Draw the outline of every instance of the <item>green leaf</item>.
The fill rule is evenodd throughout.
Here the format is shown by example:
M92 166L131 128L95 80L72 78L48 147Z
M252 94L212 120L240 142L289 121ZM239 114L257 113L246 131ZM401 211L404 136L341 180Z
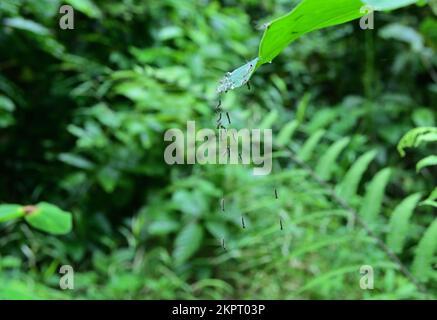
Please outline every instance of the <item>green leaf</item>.
M77 10L92 18L100 18L102 14L100 9L90 0L65 0L65 2L69 4L74 8L72 9Z
M292 42L304 34L316 30L350 21L365 15L359 11L363 7L363 3L359 0L303 0L289 13L271 22L265 31L259 47L259 57L258 66L271 61Z
M391 10L396 9L416 3L419 0L363 0L364 3L370 5L375 10Z
M423 142L430 142L437 141L437 127L420 127L411 130L404 135L399 142L397 147L398 151L403 158L405 155L405 149L413 147L415 148L419 146Z
M435 257L434 253L436 252L437 246L437 220L436 218L427 230L417 246L415 253L415 257L413 261L412 267L412 271L415 276L420 280L425 281L430 278L431 274L433 273L432 262Z
M173 256L177 264L185 263L190 257L194 255L199 248L201 244L203 237L203 230L201 226L195 223L190 223L181 230L177 237L175 241L175 247L173 252Z
M333 168L334 168L335 162L341 152L347 145L350 141L350 137L345 137L332 144L320 159L317 164L315 171L317 175L321 178L328 181L331 177Z
M430 206L435 207L437 208L437 186L431 193L428 197L428 198L421 202L420 205L426 205Z
M411 48L417 52L419 52L424 49L424 42L423 38L420 33L413 28L403 25L399 23L393 23L384 27L380 30L378 34L381 38L386 39L393 39L407 43L411 46Z
M319 129L310 136L299 151L297 155L300 160L305 161L309 160L311 157L316 147L325 133L325 130L321 129Z
M357 159L352 166L348 171L343 179L336 189L338 195L344 199L348 199L356 195L358 187L363 175L371 161L375 158L377 153L375 149L366 153Z
M66 212L55 206L48 203L43 202L39 203L33 208L27 212L26 211L25 219L31 226L39 230L44 231L51 234L59 235L66 234L70 232L72 228L72 216L70 212Z
M431 155L421 160L417 163L416 168L417 172L418 172L422 169L429 166L433 166L437 165L437 156L435 155Z
M28 20L20 17L16 17L14 18L8 18L4 19L3 24L6 26L21 30L30 32L39 35L46 36L50 35L50 30L45 27L31 20Z
M260 130L271 129L274 122L278 119L279 115L278 111L276 110L271 110L269 113L263 120L259 126L259 128Z
M289 13L276 19L267 25L260 43L258 57L245 65L226 75L220 84L217 90L219 93L228 91L241 86L248 82L254 71L264 64L270 62L291 43L303 35L310 32L354 20L368 14L367 10L362 10L365 4L372 5L377 9L384 10L397 8L408 5L417 1L409 0L391 1L387 0L379 1L368 0L364 2L357 0L303 0Z
M385 168L377 173L368 185L365 196L363 200L362 205L360 211L360 215L367 221L371 222L376 218L379 213L381 208L384 195L385 189L387 185L391 174L391 170L389 168Z
M58 157L60 161L77 168L88 170L94 168L94 164L90 161L78 155L77 155L70 153L60 153Z
M276 140L277 144L279 147L283 147L287 145L291 140L294 133L298 127L299 126L299 122L295 120L288 122L284 127L283 127L279 133L278 137Z
M149 233L152 235L159 235L157 236L165 235L172 232L176 231L179 227L179 223L175 221L171 220L159 220L152 223L151 223L148 229Z
M401 203L397 205L392 214L390 218L388 235L387 236L387 243L390 248L396 253L401 253L406 239L408 234L410 223L410 219L417 204L421 197L421 193L416 193L404 199Z
M5 205L0 205L0 222L4 222L18 218L23 216L24 212L21 205L13 204L3 204Z

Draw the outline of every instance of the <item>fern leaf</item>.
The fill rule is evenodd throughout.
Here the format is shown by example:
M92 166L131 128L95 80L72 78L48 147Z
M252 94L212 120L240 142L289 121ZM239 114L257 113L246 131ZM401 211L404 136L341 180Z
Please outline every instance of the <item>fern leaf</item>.
M408 234L410 218L417 204L420 199L421 195L420 193L416 193L404 199L394 210L391 216L389 224L389 230L387 238L387 243L390 248L396 253L402 252L403 246Z
M420 280L425 281L429 278L432 271L432 267L431 265L434 258L434 254L437 248L437 219L435 219L432 224L428 228L419 243L416 249L415 256L412 267L412 271L415 276Z
M277 144L279 147L283 147L287 145L291 139L294 133L298 127L299 123L297 120L293 120L288 123L283 127L279 133L278 137L276 140Z
M411 130L404 135L399 142L397 147L398 151L403 158L405 155L405 148L413 147L417 147L423 142L428 142L437 141L437 127L420 127Z
M279 115L278 111L277 110L273 110L269 112L269 113L264 119L261 123L259 127L260 130L269 129L271 128L273 124L277 119Z
M385 168L377 173L368 185L366 192L360 211L360 215L367 221L372 221L376 218L380 211L384 194L385 188L388 183L391 172L390 168Z
M422 169L429 166L433 166L437 165L437 155L431 155L421 160L417 163L416 168L417 172L418 172Z
M321 129L313 133L307 140L303 146L300 150L297 155L300 160L304 161L308 161L311 157L315 148L318 144L325 133L325 130Z
M356 194L358 187L363 175L369 164L375 157L377 153L375 149L366 153L357 159L357 160L348 171L344 178L341 182L336 188L337 194L345 199L348 199L352 197Z
M341 152L347 145L350 141L350 137L344 137L330 146L323 156L319 160L315 169L316 174L320 177L325 180L330 180L332 173L332 169L334 168L335 162Z
M421 202L420 204L421 206L424 205L432 206L437 208L437 186L431 193L428 197L428 198Z

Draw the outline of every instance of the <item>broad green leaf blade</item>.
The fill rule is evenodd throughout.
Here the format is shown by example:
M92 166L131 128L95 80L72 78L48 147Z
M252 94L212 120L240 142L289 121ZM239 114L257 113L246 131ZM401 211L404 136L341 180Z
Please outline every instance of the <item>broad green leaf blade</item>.
M363 200L362 205L360 211L360 216L363 217L365 221L372 222L376 218L379 213L381 208L386 186L387 186L391 174L391 170L389 168L385 168L377 173L368 185L365 196Z
M435 155L431 155L421 160L417 163L416 168L417 172L418 172L424 168L429 166L433 166L437 165L437 156Z
M364 2L360 0L303 0L289 13L271 22L266 28L259 46L259 52L258 57L245 65L226 75L220 84L217 90L219 93L228 91L241 86L249 80L255 70L265 63L270 62L293 41L305 34L316 30L348 22L364 16L369 13L365 6L373 5L375 10L384 10L393 9L408 5L417 2L412 0L388 1L390 0L368 0Z
M396 9L416 3L419 0L363 0L364 3L370 6L375 10L392 10Z
M347 22L359 18L365 14L359 11L363 7L363 3L359 0L304 0L288 14L281 17L271 22L265 31L259 47L259 58L258 65L270 62L292 42L304 34L319 29Z
M396 253L401 253L406 239L408 234L410 222L410 218L417 204L421 197L420 193L416 193L404 199L394 210L391 216L389 224L389 229L387 237L387 243L390 248Z
M375 149L366 153L357 159L357 160L348 171L341 183L337 186L336 190L338 195L344 199L348 199L356 195L358 187L364 173L368 167L371 161L375 158L377 153Z
M66 234L70 232L72 228L72 216L70 212L66 212L55 206L48 203L42 202L36 205L35 209L30 212L26 213L25 220L33 227L39 230L44 231L51 234L59 235Z
M22 206L15 204L3 204L5 205L0 205L0 222L4 222L18 218L23 216L24 214L24 210L23 212Z
M330 146L323 156L319 160L315 169L316 174L321 178L328 181L331 177L333 168L334 168L335 162L341 152L347 145L350 141L350 137L345 137L335 142L335 143Z
M242 86L246 84L255 70L259 58L256 58L231 72L228 72L222 80L221 79L216 92L221 93L226 92Z
M436 218L427 230L417 246L415 253L415 257L413 261L412 267L412 271L415 276L420 280L425 281L430 277L433 271L432 266L433 259L435 258L435 254L437 247L437 220Z
M325 133L325 130L321 129L319 129L310 136L299 151L297 155L300 160L305 161L309 160L310 159L312 155L314 150L318 144Z
M173 252L173 256L177 265L185 262L199 249L203 238L203 231L202 227L195 223L190 223L181 230L177 237L175 241L175 247Z

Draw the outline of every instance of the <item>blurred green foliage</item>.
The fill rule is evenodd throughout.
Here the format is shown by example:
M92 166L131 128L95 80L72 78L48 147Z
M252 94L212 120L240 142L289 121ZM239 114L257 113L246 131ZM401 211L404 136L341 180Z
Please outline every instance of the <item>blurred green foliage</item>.
M251 78L251 91L244 88L223 95L222 107L231 114L233 128L273 128L276 145L272 175L253 178L250 167L201 165L168 166L163 160L165 129L185 128L187 120L197 120L197 127L215 127L216 87L224 73L253 58L262 34L258 29L264 23L289 11L299 1L285 0L264 1L244 0L199 1L67 0L76 10L74 30L62 30L58 27L60 0L1 0L0 5L0 202L26 204L48 201L73 214L73 231L63 236L48 235L16 222L0 223L0 298L59 299L79 298L140 299L202 298L303 299L345 298L392 299L437 297L435 212L432 206L417 206L410 212L412 194L428 195L437 183L435 167L426 167L416 173L416 162L435 151L435 144L426 144L401 158L395 147L406 131L419 126L436 127L437 85L436 79L437 19L430 7L409 7L392 13L377 13L375 30L361 30L355 22L307 34L290 46L271 64L267 64ZM407 278L345 209L330 197L329 185L340 192L354 209L368 214L370 227L384 240L391 230L404 230L400 239L390 239L407 268L416 260L414 273L426 289L426 296ZM59 290L60 265L73 265L75 272L75 290ZM361 264L375 267L375 290L362 290L359 286ZM327 181L328 187L313 179L309 167ZM300 166L289 157L295 154L307 167ZM226 198L226 211L221 213L220 198ZM241 215L245 215L246 229L241 228ZM399 224L389 221L395 211ZM397 206L408 199L406 210ZM226 252L222 247L222 239L226 239ZM280 199L273 198L276 187ZM280 231L279 218L285 227Z

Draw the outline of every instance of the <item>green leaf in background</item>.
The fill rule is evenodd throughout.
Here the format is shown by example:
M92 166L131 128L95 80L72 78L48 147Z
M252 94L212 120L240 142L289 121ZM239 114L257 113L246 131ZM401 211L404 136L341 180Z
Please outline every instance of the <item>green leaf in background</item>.
M366 193L360 210L360 216L369 222L373 221L379 213L381 208L386 186L388 183L391 174L391 170L389 168L385 168L377 173L374 177L370 182L367 187Z
M30 32L39 35L45 36L49 36L50 35L50 31L45 27L31 20L28 20L20 17L16 17L14 18L10 18L4 19L3 24L6 26L17 29Z
M421 160L417 163L416 168L417 172L418 172L424 168L426 167L433 166L437 165L437 156L435 155L431 155Z
M278 137L276 140L278 147L283 147L290 143L293 135L299 125L299 123L297 120L293 120L289 122L280 130Z
M421 202L420 205L426 205L431 206L437 208L437 187L434 188L434 189L428 197L428 198Z
M369 5L375 9L373 10L391 10L400 8L409 5L416 3L419 0L363 0L363 2Z
M336 190L339 195L345 199L348 199L356 195L359 183L363 175L371 161L375 158L376 154L377 154L375 150L372 150L359 157L348 171L341 183L337 186Z
M437 141L437 127L421 127L410 130L406 133L401 139L398 144L397 148L399 153L403 158L405 155L405 149L414 147L415 148L419 146L423 142L432 142Z
M92 162L85 158L71 153L60 153L58 157L60 161L72 166L75 167L82 169L89 170L94 168L94 164Z
M13 204L3 204L5 205L0 205L0 222L3 222L15 219L23 216L24 212L21 205Z
M404 42L410 45L413 50L417 52L421 52L424 48L424 41L422 35L413 28L403 25L399 23L392 23L382 28L377 34L384 39L393 39Z
M162 220L154 221L154 222L150 224L148 230L151 235L157 235L159 236L168 234L175 231L179 229L179 224L177 221L166 219L167 220Z
M55 206L49 203L41 202L34 207L30 206L25 209L26 214L25 219L31 226L39 230L44 231L51 234L59 235L66 234L70 232L72 228L72 216L70 212L66 212Z
M279 112L276 110L271 110L268 115L264 117L263 121L260 123L259 128L260 130L271 129L274 123L278 118L279 116Z
M195 223L190 223L183 228L180 232L175 240L175 247L173 252L173 256L177 264L183 263L189 259L199 248L201 244L203 237L204 232L202 227Z
M329 180L331 178L332 172L334 168L336 160L342 151L347 145L350 141L350 137L345 137L332 144L320 159L317 164L315 170L318 176L325 180Z
M8 281L5 283L0 283L0 300L35 300L39 297L29 289L28 285L24 283L17 281Z
M102 14L101 10L90 0L66 0L65 2L69 4L73 7L74 10L77 10L92 18L101 18Z
M403 247L408 234L410 223L410 219L417 204L420 199L421 195L420 193L416 193L404 199L394 210L391 216L389 224L389 229L387 237L387 243L390 248L396 253L402 252Z
M300 160L305 161L309 160L310 159L312 155L314 150L319 143L325 133L325 129L320 129L316 131L306 140L306 141L303 146L299 151L297 155Z
M428 279L432 273L432 262L435 257L434 253L436 252L437 248L437 220L436 218L430 226L429 226L417 247L415 256L412 267L412 271L415 276L419 279L424 281Z

